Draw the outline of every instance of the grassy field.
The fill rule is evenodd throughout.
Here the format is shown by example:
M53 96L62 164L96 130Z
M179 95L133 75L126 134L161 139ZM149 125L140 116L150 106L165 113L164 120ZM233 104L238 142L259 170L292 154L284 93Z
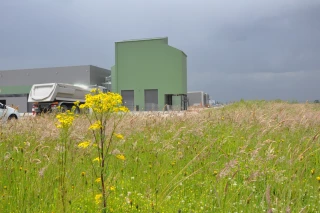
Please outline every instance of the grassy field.
M127 114L116 131L124 135L124 139L116 139L112 145L108 165L108 186L106 186L108 198L107 212L183 212L320 212L320 141L319 137L320 125L320 104L291 104L280 102L253 101L249 102L242 101L222 108L167 114L162 113L146 114ZM23 119L19 121L0 125L0 212L47 212L63 212L59 191L59 156L61 151L59 130L55 126L56 118L52 115ZM78 144L86 140L93 141L92 134L87 131L89 124L85 117L79 116L74 121L68 143L68 153L66 167L65 191L66 212L101 212L101 206L96 203L96 196L99 192L98 176L93 169L96 155L93 147L85 149L79 148ZM116 158L116 153L123 153L125 160Z

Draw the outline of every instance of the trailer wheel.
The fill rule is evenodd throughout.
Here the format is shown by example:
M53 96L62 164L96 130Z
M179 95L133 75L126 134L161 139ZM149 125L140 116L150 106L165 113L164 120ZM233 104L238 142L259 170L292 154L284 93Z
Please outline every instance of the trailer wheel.
M63 104L63 105L60 106L61 110L61 112L65 112L69 109L68 108L67 106Z

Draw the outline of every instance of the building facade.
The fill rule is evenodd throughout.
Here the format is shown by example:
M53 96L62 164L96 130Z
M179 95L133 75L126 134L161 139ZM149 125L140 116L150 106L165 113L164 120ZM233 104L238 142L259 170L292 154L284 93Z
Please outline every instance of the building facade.
M111 68L112 82L112 91L122 95L124 104L131 110L147 111L162 110L170 108L178 110L183 110L187 109L187 57L184 52L168 45L168 38L156 38L152 39L134 40L115 42L115 65Z
M13 105L19 108L19 112L31 112L32 108L32 104L27 102L29 93L31 88L33 84L50 83L67 83L71 84L94 85L104 85L106 77L111 76L111 71L109 70L90 65L86 65L84 66L56 67L50 68L23 69L19 70L6 70L0 71L0 102L9 105Z

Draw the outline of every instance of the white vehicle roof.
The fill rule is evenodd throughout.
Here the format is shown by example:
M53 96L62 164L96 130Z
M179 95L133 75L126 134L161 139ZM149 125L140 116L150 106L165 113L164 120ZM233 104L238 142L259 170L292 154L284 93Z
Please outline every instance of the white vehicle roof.
M91 91L90 90L82 87L69 84L61 83L48 83L44 84L37 84L33 85L29 94L28 102L51 102L56 100L59 101L75 101L79 100L80 101L84 101L85 97L85 95L89 93Z

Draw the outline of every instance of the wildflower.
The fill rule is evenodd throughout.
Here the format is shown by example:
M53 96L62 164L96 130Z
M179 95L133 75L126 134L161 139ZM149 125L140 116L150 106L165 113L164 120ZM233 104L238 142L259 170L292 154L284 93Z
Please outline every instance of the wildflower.
M74 118L74 113L69 111L68 109L66 112L58 114L56 117L58 119L58 123L56 123L56 127L59 128L68 128L72 125Z
M171 164L173 166L177 163L174 161L172 161Z
M311 174L313 175L315 173L315 169L311 169Z
M115 186L110 186L109 190L110 188L110 191L115 191Z
M124 139L124 136L120 134L115 134L117 133L113 134L119 139Z
M94 181L98 183L101 182L101 178L98 178Z
M121 160L125 160L125 156L123 154L119 154L115 156L117 157L117 158Z
M100 204L101 202L102 194L97 194L95 197L95 202L96 204Z
M96 130L102 128L102 126L100 121L98 121L96 122L89 127L89 130Z
M82 171L81 176L85 176L85 174L87 173L83 172Z
M320 177L319 175L316 179L320 182Z
M219 174L218 173L216 170L212 173L215 175Z
M79 144L78 145L79 148L83 148L83 149L87 148L90 144L90 142L89 141L85 141L83 142L82 142Z
M21 172L22 168L21 165L19 169L20 169Z
M97 161L100 162L101 160L101 158L99 157L95 157L97 158L93 159L93 162Z
M74 104L75 106L79 106L80 102L79 100L75 101Z
M117 112L126 112L130 111L126 107L122 106L122 98L120 94L112 93L111 92L105 93L102 92L98 89L93 89L92 91L91 89L91 94L87 94L85 98L86 100L87 101L83 104L79 105L80 110L84 108L87 109L91 108L94 113Z

